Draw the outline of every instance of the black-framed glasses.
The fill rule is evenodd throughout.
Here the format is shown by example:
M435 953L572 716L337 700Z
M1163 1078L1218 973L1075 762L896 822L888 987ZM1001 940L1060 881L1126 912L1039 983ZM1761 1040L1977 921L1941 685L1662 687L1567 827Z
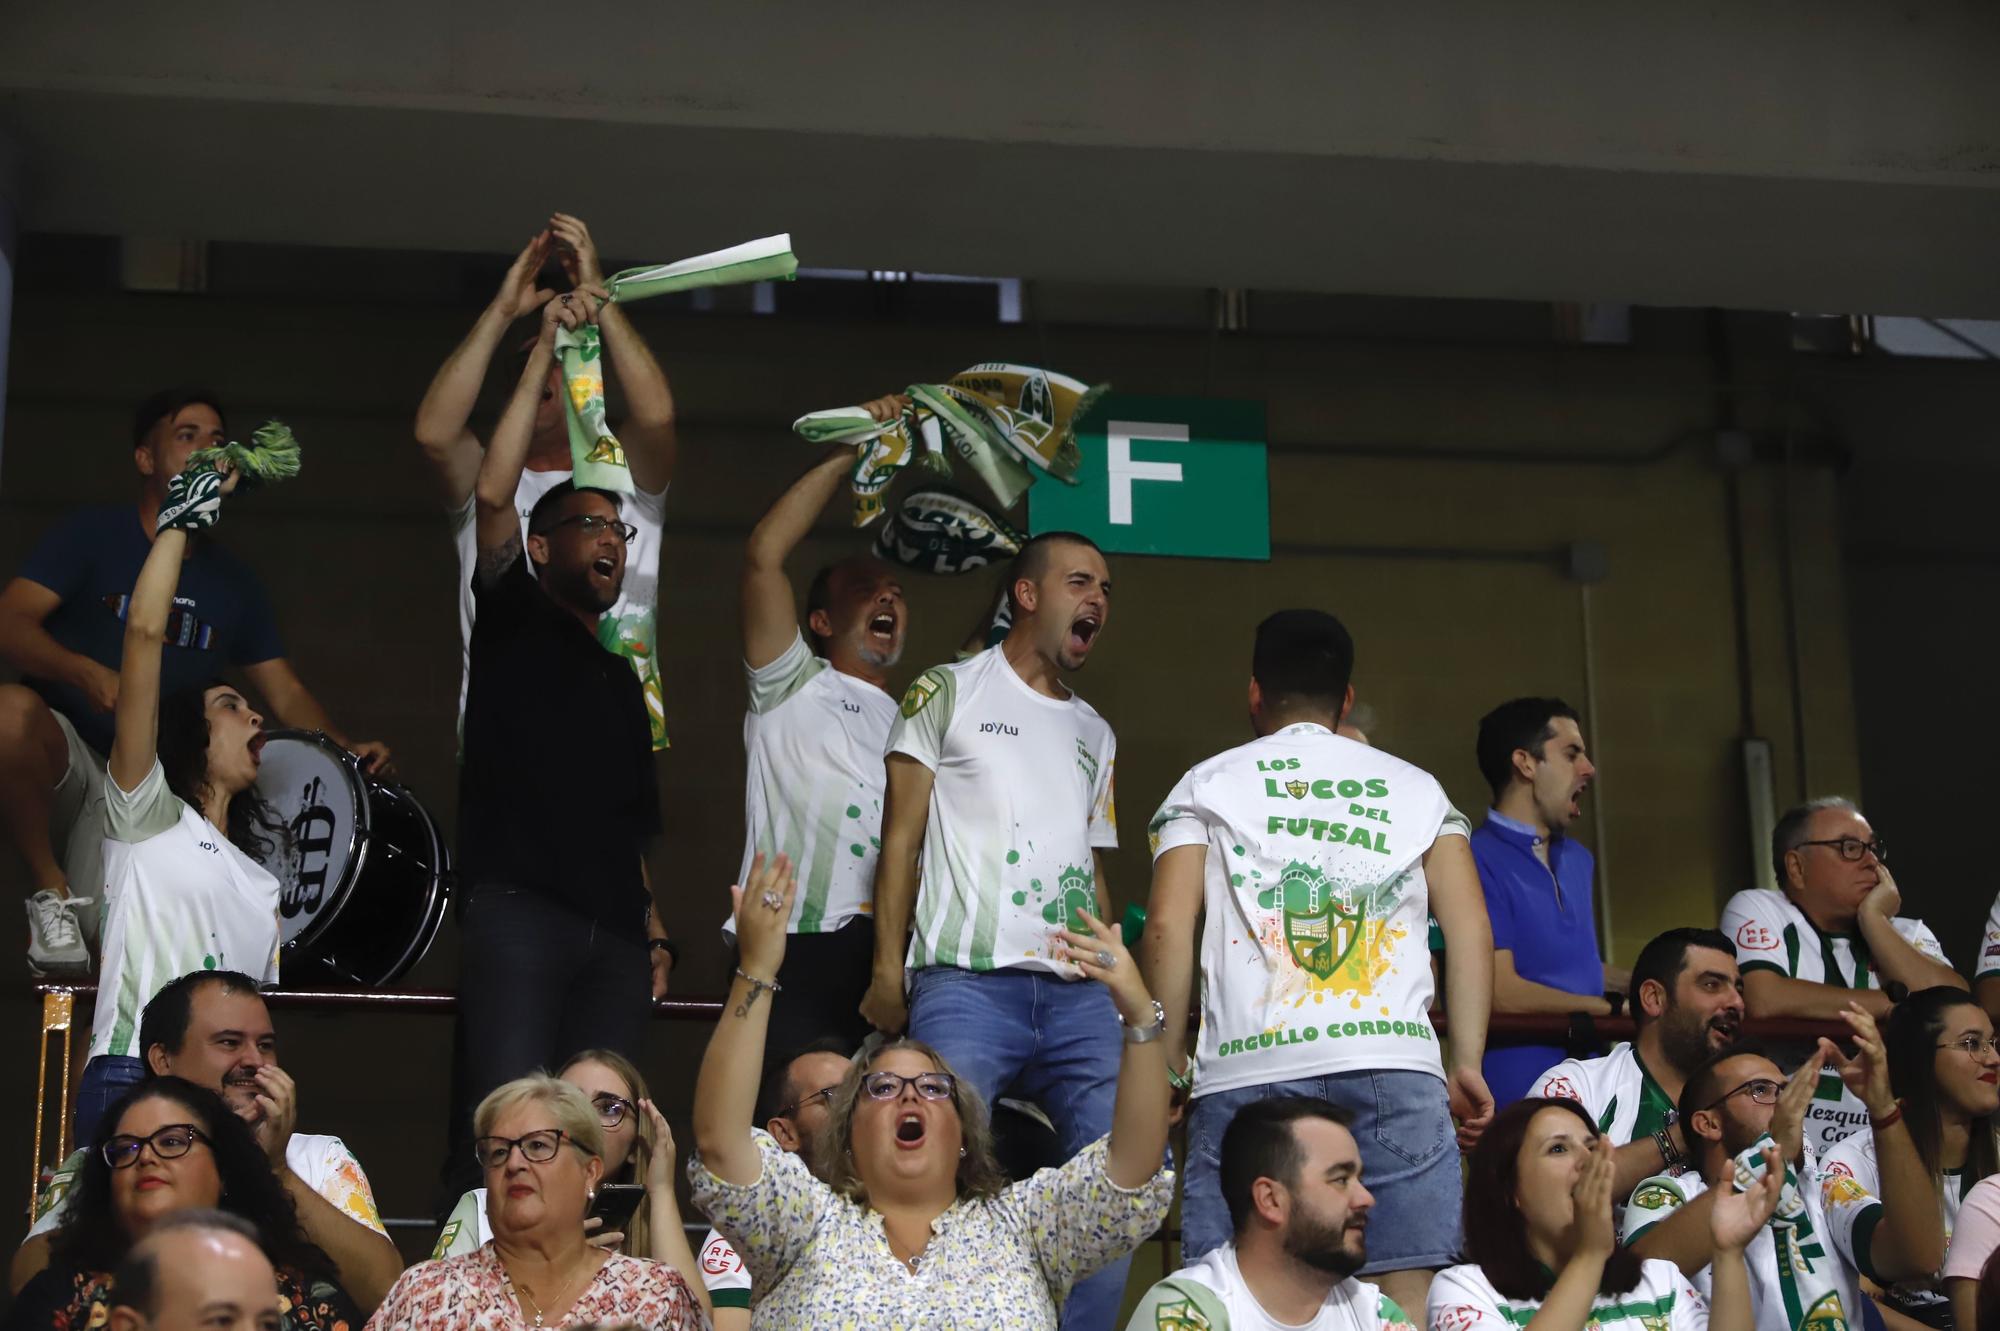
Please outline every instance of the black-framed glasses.
M810 1105L815 1101L822 1101L830 1106L832 1098L839 1090L839 1083L820 1089L802 1097L798 1100L779 1109L775 1117L791 1118L800 1110Z
M887 1071L872 1071L861 1078L861 1087L868 1097L875 1100L890 1100L900 1096L905 1086L914 1086L920 1098L931 1101L947 1100L953 1096L956 1078L950 1073L929 1072L907 1077Z
M1959 1040L1936 1046L1941 1050L1959 1050L1972 1057L1977 1058L1983 1053L1989 1054L2000 1053L2000 1037L1993 1036L1981 1037L1975 1034L1969 1034Z
M194 1124L169 1124L144 1137L127 1134L116 1135L105 1142L100 1151L107 1166L114 1170L126 1168L136 1163L144 1149L150 1147L155 1155L162 1160L178 1158L187 1154L196 1142L211 1144L211 1139Z
M1766 1078L1756 1078L1745 1082L1721 1096L1702 1108L1712 1109L1740 1094L1746 1094L1757 1104L1769 1105L1776 1103L1783 1089L1783 1083Z
M635 539L639 531L632 524L594 514L582 514L569 516L549 523L542 529L543 533L560 527L576 526L587 536L594 536L602 531L609 530L628 546Z
M616 1129L629 1115L636 1113L636 1108L631 1100L605 1092L600 1092L593 1095L593 1103L596 1108L603 1126Z
M476 1159L484 1169L503 1168L517 1147L524 1159L531 1163L544 1163L554 1158L562 1144L573 1141L566 1132L556 1129L546 1129L529 1133L517 1138L490 1136L477 1138L473 1144Z
M1880 838L1865 842L1855 837L1839 837L1841 838L1810 840L1800 842L1800 846L1822 846L1835 848L1841 859L1848 862L1859 862L1865 853L1872 853L1878 863L1886 863L1886 846Z

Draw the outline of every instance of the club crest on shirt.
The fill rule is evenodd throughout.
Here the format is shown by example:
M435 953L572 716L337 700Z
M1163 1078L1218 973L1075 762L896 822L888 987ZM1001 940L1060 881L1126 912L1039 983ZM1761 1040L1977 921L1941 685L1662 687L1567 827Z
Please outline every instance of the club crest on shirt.
M1211 1323L1190 1298L1172 1302L1163 1302L1155 1308L1155 1326L1158 1331L1211 1331Z
M1091 870L1075 866L1065 866L1058 876L1058 891L1044 907L1043 916L1046 922L1059 928L1070 928L1085 933L1089 932L1079 913L1085 911L1095 913L1094 874Z
M900 713L906 719L915 717L941 689L941 681L936 678L934 672L926 672L911 683L900 703Z
M1661 1210L1678 1205L1683 1199L1672 1189L1662 1184L1650 1183L1641 1186L1631 1197L1629 1204L1643 1210Z
M1294 860L1286 865L1280 877L1285 936L1289 953L1300 968L1325 981L1346 958L1360 936L1360 920L1353 911L1343 908L1333 887L1317 867Z
M1293 779L1285 782L1285 790L1296 800L1303 800L1309 791L1310 787L1306 781L1298 779Z
M1800 1324L1800 1331L1847 1331L1848 1325L1838 1292L1829 1292L1814 1304Z

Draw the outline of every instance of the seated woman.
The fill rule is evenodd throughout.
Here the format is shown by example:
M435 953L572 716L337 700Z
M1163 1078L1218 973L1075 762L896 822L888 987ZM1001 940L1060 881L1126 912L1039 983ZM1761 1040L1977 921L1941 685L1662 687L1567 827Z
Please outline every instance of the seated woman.
M105 795L108 833L104 843L105 923L91 1041L76 1104L75 1139L92 1141L106 1106L145 1076L135 1017L162 987L177 976L207 969L239 970L272 985L278 980L279 884L249 853L287 835L253 791L264 740L261 718L236 689L219 681L160 697L163 644L175 620L174 596L193 527L213 524L220 499L196 503L183 500L185 476L176 478L154 542L128 601ZM221 482L220 494L230 494L239 478L233 473Z
M604 1135L599 1111L577 1086L539 1073L501 1085L481 1102L474 1116L475 1151L485 1172L491 1239L470 1252L418 1264L402 1274L368 1324L368 1331L514 1331L577 1324L694 1331L707 1321L686 1279L669 1265L613 1252L586 1241L585 1221L595 1189L604 1177Z
M1499 1113L1472 1153L1464 1198L1464 1252L1469 1262L1440 1271L1429 1288L1428 1318L1431 1331L1582 1331L1586 1327L1640 1331L1753 1331L1754 1315L1743 1249L1770 1218L1782 1192L1784 1171L1767 1151L1764 1175L1751 1191L1720 1196L1713 1210L1712 1306L1707 1307L1671 1261L1641 1259L1616 1241L1612 1217L1614 1152L1581 1107L1573 1100L1528 1098Z
M1173 1173L1164 1164L1170 1090L1159 1032L1159 1011L1116 931L1087 916L1091 934L1066 932L1068 956L1089 980L1106 984L1127 1027L1111 1133L1063 1165L1009 1186L993 1161L985 1105L928 1046L903 1038L863 1052L833 1095L826 1127L817 1136L818 1176L752 1124L770 1005L763 1001L782 960L795 881L787 859L758 856L736 897L740 966L698 1076L694 1121L697 1154L688 1164L695 1202L739 1252L752 1278L754 1327L882 1326L1055 1329L1060 1305L1074 1282L1137 1248L1162 1222L1172 1201Z
M83 1331L106 1322L112 1274L131 1247L165 1215L192 1209L220 1208L254 1224L278 1273L287 1331L347 1331L359 1323L359 1313L335 1280L332 1260L305 1237L290 1199L250 1129L214 1092L175 1077L156 1077L129 1092L104 1115L104 1132L90 1145L62 1227L53 1233L50 1264L23 1287L4 1323L5 1331Z
M670 1128L652 1100L642 1075L630 1061L613 1050L591 1049L572 1056L559 1071L558 1078L583 1090L597 1111L604 1138L604 1182L644 1186L645 1201L622 1231L606 1231L597 1217L588 1218L585 1228L590 1242L603 1248L667 1263L679 1271L707 1309L706 1295L680 1215L673 1176L675 1151ZM492 1238L488 1188L480 1187L465 1193L443 1228L431 1257L440 1258L471 1252Z

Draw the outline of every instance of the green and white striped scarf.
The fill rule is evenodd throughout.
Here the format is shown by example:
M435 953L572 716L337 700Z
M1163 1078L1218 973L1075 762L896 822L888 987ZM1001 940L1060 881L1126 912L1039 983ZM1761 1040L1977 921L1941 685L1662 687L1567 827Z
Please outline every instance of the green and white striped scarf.
M1838 1255L1828 1252L1821 1237L1816 1233L1795 1170L1787 1162L1783 1190L1769 1225L1774 1242L1778 1279L1789 1324L1793 1331L1847 1331L1850 1318L1833 1277ZM1728 1185L1736 1192L1746 1191L1762 1177L1765 1167L1762 1154L1774 1141L1768 1133L1734 1158Z

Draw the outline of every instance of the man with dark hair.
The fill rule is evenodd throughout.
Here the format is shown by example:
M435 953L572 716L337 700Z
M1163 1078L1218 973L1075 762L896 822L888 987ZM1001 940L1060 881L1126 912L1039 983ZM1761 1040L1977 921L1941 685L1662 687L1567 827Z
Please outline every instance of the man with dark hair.
M135 1243L113 1274L107 1304L110 1331L279 1331L283 1324L283 1304L274 1267L262 1250L255 1228L239 1216L219 1210L197 1209L173 1213L155 1222L145 1237Z
M897 706L886 687L887 673L900 658L909 620L900 580L888 565L864 555L829 565L813 579L802 632L785 563L855 465L852 444L835 448L782 494L753 529L747 544L741 587L743 657L750 698L743 729L747 763L743 881L757 852L787 854L800 882L766 1049L775 1053L830 1036L851 1050L871 1029L858 1010L873 975L874 929L871 914L885 784L883 756ZM908 399L888 396L865 405L877 421L893 420ZM723 922L725 938L735 941L732 913Z
M471 588L480 555L475 486L482 469L482 443L469 424L491 362L516 320L541 312L556 292L536 286L541 270L553 256L574 288L603 292L604 277L593 238L582 219L556 212L515 258L490 303L437 372L416 412L414 436L440 488L457 546L459 562L459 609L465 681L470 680L472 631L480 605ZM618 306L608 305L599 319L607 375L619 383L627 414L616 428L635 486L621 513L630 530L626 576L592 629L606 648L626 659L642 682L653 749L666 748L663 686L659 677L656 608L665 501L677 454L674 400L666 377L640 333ZM519 349L539 374L527 446L510 501L526 543L531 511L552 488L572 479L572 458L560 368L530 340Z
M1594 918L1593 889L1594 862L1590 850L1566 836L1567 827L1580 816L1579 801L1596 776L1573 710L1557 698L1517 698L1491 710L1480 722L1476 750L1479 767L1493 794L1493 805L1471 841L1493 933L1494 1013L1609 1014L1612 1009L1603 995L1610 978L1601 959ZM1499 1108L1523 1097L1533 1079L1564 1054L1560 1046L1499 1042L1486 1049L1484 1072Z
M1873 1019L1856 1005L1843 1011L1858 1050L1850 1060L1828 1039L1788 1079L1755 1044L1737 1043L1719 1050L1688 1076L1677 1105L1693 1156L1692 1171L1648 1177L1633 1191L1623 1217L1623 1238L1640 1256L1674 1261L1704 1295L1709 1294L1710 1214L1718 1187L1740 1187L1763 1172L1765 1151L1773 1148L1787 1175L1783 1195L1770 1221L1745 1250L1758 1328L1810 1331L1863 1325L1865 1313L1860 1276L1881 1284L1929 1277L1945 1259L1944 1227L1935 1189L1889 1088L1886 1055ZM1850 1179L1825 1179L1805 1138L1805 1114L1823 1067L1829 1067L1869 1105L1884 1187L1879 1201Z
M465 1055L464 1097L454 1110L455 1131L467 1127L472 1106L500 1084L592 1046L638 1055L652 1001L666 992L671 947L653 901L644 856L661 823L650 727L640 678L600 642L596 626L620 595L633 528L621 518L616 496L562 482L535 504L524 540L514 501L558 327L575 329L595 317L603 298L587 290L546 304L540 336L486 451L475 487L480 558L470 587L478 601L464 727L459 826L461 945L459 992ZM446 1191L464 1192L476 1166L469 1151L458 1150L446 1161Z
M1116 845L1113 730L1061 677L1083 668L1108 618L1111 580L1102 551L1075 533L1044 533L1024 545L1008 575L1013 622L999 645L923 673L905 693L888 739L881 855L875 879L875 962L862 1013L880 1030L909 1032L934 1048L989 1105L1010 1090L1047 1111L1067 1159L1110 1130L1122 1027L1108 991L1069 962L1064 929L1082 929L1082 912L1108 917L1100 852ZM1116 1317L1128 1262L1123 1258L1076 1285L1065 1308L1066 1328L1109 1328Z
M1680 1123L1677 1101L1689 1075L1738 1036L1744 1011L1741 979L1729 939L1715 929L1675 928L1655 937L1642 949L1632 973L1631 1001L1635 1040L1617 1044L1606 1056L1586 1060L1566 1059L1543 1072L1528 1095L1576 1099L1617 1149L1614 1197L1621 1203L1643 1177L1685 1166L1691 1160L1685 1126Z
M148 1076L175 1076L216 1091L251 1128L292 1200L307 1235L335 1261L342 1283L362 1309L373 1309L402 1271L402 1262L380 1219L367 1175L340 1137L293 1131L298 1115L296 1082L278 1064L277 1040L265 1002L253 978L233 971L198 971L172 980L149 1002L140 1019L140 1044ZM62 1163L38 1199L36 1218L12 1264L10 1280L16 1290L48 1263L48 1235L63 1223L70 1193L82 1167L87 1143Z
M1348 1110L1319 1097L1280 1095L1249 1103L1235 1114L1221 1140L1221 1185L1233 1227L1233 1239L1154 1285L1140 1300L1126 1331L1157 1331L1161 1328L1200 1328L1204 1331L1257 1331L1278 1327L1308 1327L1321 1331L1412 1331L1411 1319L1388 1292L1353 1278L1367 1261L1366 1231L1375 1199L1362 1182L1363 1165Z
M1317 609L1272 614L1257 628L1247 697L1255 739L1195 766L1176 785L1149 825L1155 869L1140 954L1150 987L1164 1007L1170 1074L1191 1092L1182 1210L1184 1255L1198 1259L1230 1237L1217 1145L1247 1106L1275 1095L1322 1097L1349 1109L1360 1137L1403 1144L1375 1162L1373 1236L1366 1275L1405 1308L1423 1307L1431 1273L1452 1262L1460 1244L1460 1165L1451 1147L1453 1117L1467 1146L1489 1122L1493 1102L1479 1071L1491 989L1490 942L1464 821L1434 777L1410 764L1335 733L1352 702L1353 643L1338 619ZM1452 1039L1447 1061L1428 1015L1433 992L1426 921L1434 913L1442 931ZM1197 921L1202 1022L1191 1072L1179 1071L1194 983Z
M138 503L87 507L71 513L44 535L0 595L0 658L20 673L22 684L0 685L0 818L29 871L30 972L75 975L88 971L103 880L102 843L106 833L105 778L128 600L153 541L168 486L194 451L228 441L217 396L200 389L170 389L149 397L135 412L132 455L140 480ZM269 713L282 726L322 730L374 767L388 760L388 748L378 743L349 743L288 662L268 599L250 568L203 535L192 540L177 585L162 655L161 696L215 679L233 665L267 701Z
M1732 939L1744 980L1746 1007L1750 1018L1797 1017L1834 1021L1852 1004L1880 1019L1893 1004L1892 985L1906 992L1941 985L1969 988L1949 963L1936 937L1919 918L1901 916L1902 894L1885 863L1886 849L1858 808L1845 798L1827 796L1789 809L1777 820L1772 833L1772 862L1779 890L1749 889L1736 893L1724 906L1720 929ZM1861 1103L1828 1076L1809 1114L1808 1132L1816 1148L1826 1149L1866 1121Z
M819 1133L827 1124L830 1102L852 1064L851 1048L828 1036L799 1049L777 1066L777 1076L766 1076L758 1109L766 1130L783 1150L798 1156L810 1167L815 1167ZM719 1232L711 1228L699 1250L697 1263L711 1301L715 1331L746 1331L750 1324L751 1278L739 1254Z

